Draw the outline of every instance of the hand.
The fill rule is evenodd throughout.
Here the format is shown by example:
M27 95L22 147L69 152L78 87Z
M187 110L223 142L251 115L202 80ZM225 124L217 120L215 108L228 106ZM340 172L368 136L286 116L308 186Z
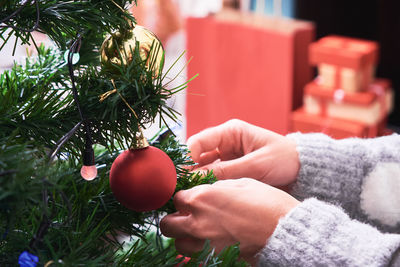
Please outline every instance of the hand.
M229 179L245 177L252 178L276 186L284 186L295 182L300 166L296 145L294 141L281 135L239 120L231 120L216 127L207 129L189 138L187 144L194 162L198 163L197 170L212 170L218 179Z
M217 252L221 251L224 247L235 244L239 242L241 256L251 264L256 262L255 256L266 244L268 239L273 232L280 218L284 216L300 202L283 191L249 178L219 181L211 185L200 185L188 190L180 191L174 196L174 202L177 212L166 216L161 220L160 227L163 234L168 237L176 238L175 243L176 248L179 253L189 255L203 248L205 240L210 240L211 246L215 247Z

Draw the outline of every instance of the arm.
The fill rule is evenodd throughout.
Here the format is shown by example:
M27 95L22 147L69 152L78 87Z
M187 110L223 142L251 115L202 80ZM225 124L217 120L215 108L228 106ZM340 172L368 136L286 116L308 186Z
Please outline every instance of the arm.
M400 235L396 234L385 234L380 232L375 228L369 225L350 219L339 207L324 203L315 199L308 199L289 212L285 217L280 220L274 232L268 240L267 244L258 255L259 257L258 266L399 266L400 262L399 256L400 240Z
M296 133L287 136L296 141L301 166L292 194L298 198L317 197L322 200L341 205L351 217L374 225L385 231L399 232L400 220L400 135L394 135L371 139L360 139L356 138L340 140L335 140L323 134L302 134Z
M397 263L395 259L396 249L400 248L400 234L383 234L371 226L351 219L339 208L315 199L309 199L301 203L285 192L252 179L240 179L219 181L211 185L203 185L179 192L174 196L174 203L178 212L165 216L160 223L161 230L164 235L175 238L175 246L179 253L189 255L203 248L204 242L208 239L217 252L227 246L239 243L241 256L250 263L262 266L387 266L391 261Z

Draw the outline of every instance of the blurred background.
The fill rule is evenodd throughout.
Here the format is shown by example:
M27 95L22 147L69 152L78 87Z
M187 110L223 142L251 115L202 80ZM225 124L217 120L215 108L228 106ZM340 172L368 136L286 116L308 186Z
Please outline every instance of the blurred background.
M374 0L360 1L326 0L322 1L314 0L296 0L295 17L299 19L303 19L315 22L317 39L327 35L334 34L377 41L380 46L380 53L376 71L376 76L391 79L395 95L394 108L389 117L389 125L396 128L400 127L400 94L398 93L400 88L400 18L399 14L400 6L400 2L395 0Z
M385 115L383 128L390 131L376 131L375 135L385 134L400 129L400 96L398 92L400 85L400 18L399 14L400 4L399 0L371 0L365 1L321 0L138 0L138 5L130 8L138 23L155 32L163 44L166 52L166 70L185 51L185 57L177 62L168 77L173 81L168 85L173 87L183 83L198 73L200 75L189 84L188 89L176 95L169 104L182 114L182 123L175 128L182 140L203 129L223 122L232 118L239 118L283 134L300 129L293 127L293 112L303 106L304 87L319 75L317 68L309 62L309 45L325 36L336 35L374 41L379 45L379 56L375 65L376 71L374 76L387 79L391 82L393 109ZM23 64L23 59L27 54L34 54L32 47L16 46L14 56L10 56L14 46L9 44L1 52L0 72L10 68L13 61ZM335 121L324 114L313 127L312 121L317 117L309 117L311 121L304 131L321 131L329 133L328 127L351 127L353 120ZM347 131L350 136L372 137L364 132L376 126L356 121L358 132ZM44 35L37 34L37 39L51 45ZM192 56L193 60L186 66L187 62Z

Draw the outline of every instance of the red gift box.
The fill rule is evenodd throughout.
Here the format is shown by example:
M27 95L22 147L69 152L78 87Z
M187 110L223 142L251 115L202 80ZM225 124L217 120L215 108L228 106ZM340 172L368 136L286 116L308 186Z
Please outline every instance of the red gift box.
M373 81L375 68L378 58L379 47L377 42L338 36L327 36L311 44L309 48L310 64L318 66L319 78L320 84L328 88L339 89L349 92L353 92L365 90L369 84Z
M291 130L294 132L298 131L304 133L319 132L324 133L336 139L340 139L352 137L370 138L385 134L387 134L386 128L386 118L382 119L380 122L375 125L368 126L368 125L358 122L349 120L327 117L319 115L311 114L307 113L302 107L292 113L291 122Z
M380 122L391 112L393 105L393 93L390 81L386 79L377 79L369 85L366 91L353 93L349 93L339 89L335 90L328 90L315 82L311 82L305 87L304 104L304 111L310 114L314 114L328 117L337 118L360 122L370 127L372 127Z
M219 15L205 18L189 18L186 22L188 56L193 58L188 67L188 78L198 74L200 75L189 83L187 91L186 113L187 123L187 136L190 136L208 127L214 126L233 118L237 118L283 134L289 132L291 112L302 104L303 91L304 85L312 79L312 68L308 62L308 46L314 39L314 24L307 22L292 20L267 18L249 14L232 13L224 16Z

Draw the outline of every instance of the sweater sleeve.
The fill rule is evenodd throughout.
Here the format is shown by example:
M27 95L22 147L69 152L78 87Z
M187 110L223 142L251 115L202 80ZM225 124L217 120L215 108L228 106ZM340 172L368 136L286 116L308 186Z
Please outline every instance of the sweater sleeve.
M349 218L341 208L320 201L312 198L304 201L291 211L283 218L279 222L274 232L269 239L266 246L258 254L258 266L372 266L398 266L400 260L396 257L400 243L400 235L394 234L382 233L375 228L371 226Z
M323 134L305 134L295 133L287 135L296 141L301 165L297 181L293 187L292 194L299 199L314 197L341 206L354 219L374 225L383 231L400 233L400 136L396 134L372 139L351 138L339 140L335 140Z

